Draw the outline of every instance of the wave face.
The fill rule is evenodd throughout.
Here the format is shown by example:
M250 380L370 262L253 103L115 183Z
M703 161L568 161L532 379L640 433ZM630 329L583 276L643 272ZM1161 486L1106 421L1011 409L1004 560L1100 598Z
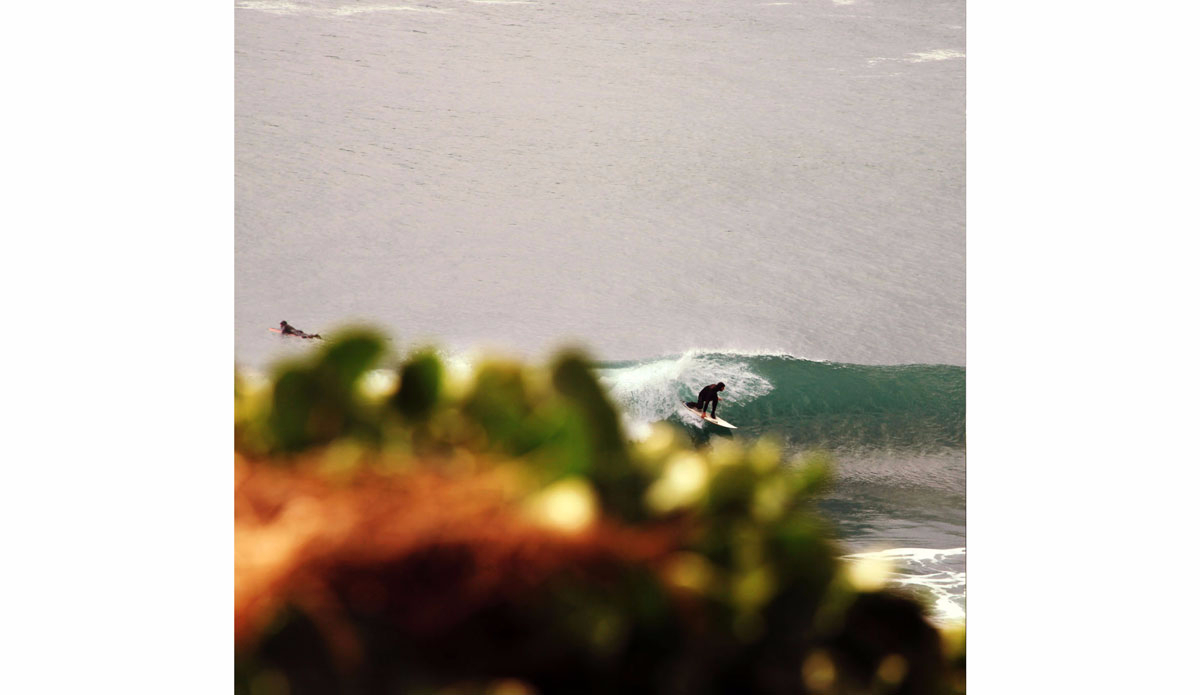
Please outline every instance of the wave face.
M623 411L628 432L636 439L652 422L672 420L699 427L700 423L683 409L682 400L694 400L702 386L722 380L726 385L719 408L720 416L739 426L739 433L754 435L771 432L800 447L928 449L965 446L965 367L946 365L875 366L811 361L783 355L690 351L684 354L649 360L598 364L598 373L617 406Z

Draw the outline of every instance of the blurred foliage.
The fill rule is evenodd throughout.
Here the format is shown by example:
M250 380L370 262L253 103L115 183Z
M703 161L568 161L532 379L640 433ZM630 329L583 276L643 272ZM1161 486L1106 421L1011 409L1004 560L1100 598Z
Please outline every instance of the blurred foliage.
M247 693L965 693L965 643L961 631L935 630L914 600L853 578L814 507L814 496L831 482L831 460L820 452L785 462L777 442L718 439L698 451L676 427L660 422L643 442L627 442L613 407L580 353L564 352L546 369L499 361L484 363L469 376L450 373L431 349L397 361L373 331L353 329L317 347L310 358L281 365L266 384L235 376L235 591L236 691Z

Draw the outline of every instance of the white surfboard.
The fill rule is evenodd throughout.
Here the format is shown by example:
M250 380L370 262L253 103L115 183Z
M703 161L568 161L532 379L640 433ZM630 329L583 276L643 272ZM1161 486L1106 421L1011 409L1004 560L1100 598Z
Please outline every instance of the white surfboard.
M730 429L737 429L737 427L730 423L718 417L704 414L698 408L693 408L684 403L685 407L693 414L708 423Z

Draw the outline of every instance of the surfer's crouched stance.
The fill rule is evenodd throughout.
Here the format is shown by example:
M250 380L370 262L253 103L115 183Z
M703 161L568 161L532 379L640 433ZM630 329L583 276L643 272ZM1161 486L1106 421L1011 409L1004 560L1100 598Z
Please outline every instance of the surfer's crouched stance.
M717 410L717 402L720 400L716 393L724 390L725 386L723 382L719 382L704 387L699 393L698 398L698 402L694 404L686 404L690 407L693 406L698 409L703 417L707 409L708 404L711 403L712 407L712 415L715 419Z
M284 335L292 335L307 339L322 339L319 334L308 334L290 325L285 321L281 321L280 324L281 333Z

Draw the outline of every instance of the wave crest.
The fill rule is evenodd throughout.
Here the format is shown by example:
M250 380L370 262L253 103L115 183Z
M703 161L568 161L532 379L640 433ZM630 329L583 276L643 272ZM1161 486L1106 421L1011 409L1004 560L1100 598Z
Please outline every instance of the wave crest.
M682 401L693 399L703 386L723 380L728 388L722 393L721 416L739 426L742 434L759 435L770 432L796 444L832 447L962 447L965 443L965 368L947 365L910 365L888 366L844 364L806 360L787 355L690 350L682 355L597 365L598 376L623 415L627 431L634 439L643 437L654 422L672 419L697 427L701 425L685 415Z

